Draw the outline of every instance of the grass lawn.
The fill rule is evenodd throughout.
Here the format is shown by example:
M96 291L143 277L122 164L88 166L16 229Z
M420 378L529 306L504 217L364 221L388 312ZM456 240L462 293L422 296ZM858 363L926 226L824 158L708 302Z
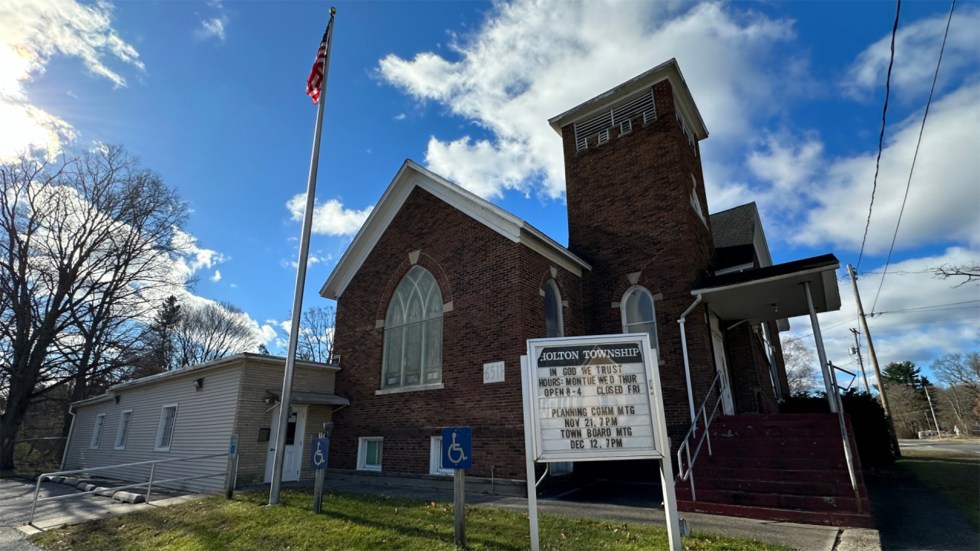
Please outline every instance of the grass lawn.
M266 507L267 493L238 493L232 501L215 497L159 509L139 512L50 531L31 538L31 543L50 550L178 550L379 549L425 550L456 549L453 543L453 504L415 501L374 496L333 494L325 496L322 515L312 514L312 491L283 490L280 506ZM589 521L542 515L540 525L542 549L595 551L604 549L641 550L668 549L666 529L661 527L598 521ZM521 550L529 547L527 514L482 507L467 507L467 550ZM684 540L684 548L690 550L786 550L783 546L695 533Z
M930 450L903 450L903 458L898 461L898 465L938 492L953 506L962 511L974 528L980 530L980 457L963 453L945 452Z

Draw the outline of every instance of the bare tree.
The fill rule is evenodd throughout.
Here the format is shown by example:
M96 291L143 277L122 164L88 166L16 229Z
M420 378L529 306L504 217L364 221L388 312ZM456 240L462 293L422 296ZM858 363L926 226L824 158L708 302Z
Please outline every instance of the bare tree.
M934 361L931 366L932 371L937 380L946 386L941 395L943 399L944 404L949 405L958 422L964 429L975 430L980 420L980 352L973 352L965 354L948 354Z
M888 399L898 438L916 438L919 430L928 430L933 426L928 402L924 394L913 386L894 382L885 382L885 389L888 394Z
M328 362L332 353L333 347L335 312L333 308L325 307L311 307L302 313L297 344L297 358L312 361L324 363Z
M964 277L965 279L954 286L958 287L974 281L980 281L980 263L973 262L962 266L956 266L948 264L935 268L931 269L935 277L943 279L956 278Z
M818 376L819 372L816 363L813 350L800 338L791 336L782 336L781 343L788 384L792 394L809 392L822 386Z
M55 164L24 157L0 166L0 298L0 349L4 354L0 368L4 373L6 399L0 419L0 468L12 468L15 438L32 398L66 384L73 384L82 397L91 376L111 370L133 340L132 323L147 311L146 292L170 280L165 267L170 254L175 252L174 233L186 218L186 207L158 176L140 166L119 147L105 146Z
M175 333L176 341L176 365L169 368L184 367L212 361L227 356L239 353L258 350L259 342L253 326L246 314L232 304L208 302L200 306L182 305Z

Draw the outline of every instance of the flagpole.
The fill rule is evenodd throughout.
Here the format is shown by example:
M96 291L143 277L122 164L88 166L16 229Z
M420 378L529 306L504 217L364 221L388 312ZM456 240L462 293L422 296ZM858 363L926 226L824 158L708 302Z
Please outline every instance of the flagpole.
M315 195L326 85L330 58L334 17L337 9L331 7L329 20L326 30L326 49L323 65L323 75L320 85L317 112L307 188L306 204L301 234L300 248L284 376L277 425L273 472L268 505L279 504L279 498L285 453L286 431L291 400L292 384L306 274L310 238L315 200ZM294 435L302 441L304 435Z

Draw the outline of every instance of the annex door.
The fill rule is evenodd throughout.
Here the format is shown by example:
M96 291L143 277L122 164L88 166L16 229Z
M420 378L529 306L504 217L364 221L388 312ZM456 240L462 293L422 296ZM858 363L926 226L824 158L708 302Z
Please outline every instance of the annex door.
M290 409L286 427L286 434L282 481L299 481L303 455L303 443L305 431L305 423L308 405L293 405ZM268 450L264 481L266 483L271 482L273 473L278 429L279 405L271 410L271 421L270 425L272 428Z
M726 415L732 415L735 413L729 378L729 373L725 356L724 337L721 331L718 318L714 314L710 314L709 316L712 339L712 347L717 371L721 374L720 379L723 413Z

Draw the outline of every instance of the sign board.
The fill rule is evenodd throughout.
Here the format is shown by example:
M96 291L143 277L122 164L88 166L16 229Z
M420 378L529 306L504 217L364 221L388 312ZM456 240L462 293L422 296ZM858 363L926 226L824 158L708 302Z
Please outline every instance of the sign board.
M547 462L650 458L660 458L666 452L658 441L653 393L659 392L659 385L654 385L655 354L651 352L647 335L608 335L599 337L581 337L554 339L533 339L528 341L528 388L533 390L531 416L534 431L534 457L536 461Z
M325 469L327 465L328 439L316 437L312 439L311 446L310 465L316 470Z
M441 460L442 468L463 469L468 469L472 467L471 430L469 427L449 427L442 429L442 443Z
M238 443L239 438L237 434L233 434L230 438L229 449L229 458L233 458L237 455Z
M484 384L493 383L504 382L505 378L505 364L502 360L496 362L484 363L483 368Z
M525 426L526 475L531 551L540 550L535 473L535 462L592 461L648 458L659 459L663 501L670 549L676 551L682 550L680 521L677 510L663 401L656 355L650 348L649 334L626 334L527 340L527 356L521 357L521 369Z

